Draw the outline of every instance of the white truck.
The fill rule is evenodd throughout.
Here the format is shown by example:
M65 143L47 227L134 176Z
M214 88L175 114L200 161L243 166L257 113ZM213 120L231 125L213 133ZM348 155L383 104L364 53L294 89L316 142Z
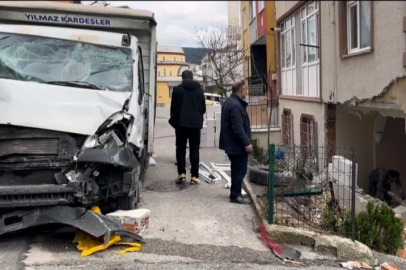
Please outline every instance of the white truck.
M36 2L0 1L0 214L8 213L12 210L58 206L67 206L87 208L94 205L114 205L116 209L128 210L135 208L140 196L140 179L147 167L149 159L153 152L156 92L156 23L153 12L132 9L59 3L48 1Z

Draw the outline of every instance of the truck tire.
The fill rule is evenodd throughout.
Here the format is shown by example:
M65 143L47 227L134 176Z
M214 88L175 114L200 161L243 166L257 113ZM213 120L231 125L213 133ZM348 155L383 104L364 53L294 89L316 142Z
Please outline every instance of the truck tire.
M248 175L249 181L258 185L264 186L268 186L269 171L270 170L265 168L261 168L250 166L249 165L248 171Z
M269 169L264 167L257 167L249 166L248 177L249 177L249 181L258 185L264 186L268 186L269 173ZM275 184L274 182L275 187L284 187L289 185L289 182L291 182L293 178L289 174L289 172L283 171L275 171Z
M124 196L117 197L116 202L116 210L133 210L137 208L137 198L136 194L131 195L133 196L124 195Z

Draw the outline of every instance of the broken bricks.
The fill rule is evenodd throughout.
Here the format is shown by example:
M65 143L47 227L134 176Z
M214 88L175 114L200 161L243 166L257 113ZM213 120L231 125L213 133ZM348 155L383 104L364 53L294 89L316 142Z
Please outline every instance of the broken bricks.
M142 236L147 234L149 230L149 226L150 210L146 209L138 209L134 210L122 211L122 210L107 214L107 216L121 223L124 228L138 235Z

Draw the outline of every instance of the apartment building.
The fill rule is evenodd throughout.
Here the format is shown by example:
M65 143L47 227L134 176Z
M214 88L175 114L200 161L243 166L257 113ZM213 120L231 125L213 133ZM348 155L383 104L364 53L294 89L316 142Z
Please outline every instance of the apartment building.
M269 30L275 27L275 1L241 1L241 16L242 46L244 55L243 70L244 77L249 85L249 94L247 111L251 120L251 126L253 133L253 138L258 140L259 144L266 148L268 141L268 133L270 138L270 142L279 143L281 138L279 122L278 102L276 92L276 52L275 33ZM268 127L270 121L270 131Z
M281 90L280 103L283 143L325 145L330 156L335 154L336 147L353 147L356 151L356 161L358 165L358 185L368 192L369 173L374 169L380 167L397 170L402 175L406 175L406 168L403 164L406 147L405 120L406 96L406 33L406 2L384 1L276 1L278 60L278 86ZM406 179L401 176L402 183L406 187Z

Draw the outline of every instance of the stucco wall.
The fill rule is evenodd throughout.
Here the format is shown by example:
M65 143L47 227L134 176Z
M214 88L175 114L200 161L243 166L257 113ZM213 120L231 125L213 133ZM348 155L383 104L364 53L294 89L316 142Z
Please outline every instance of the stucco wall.
M356 162L358 165L358 186L368 193L369 174L374 167L374 135L373 133L374 123L378 113L359 114L359 116L349 113L341 106L337 106L336 115L336 146L339 148L347 147L356 149Z
M325 138L324 125L324 105L320 103L299 101L298 100L280 99L279 112L281 116L284 109L290 109L293 116L293 136L295 145L300 145L300 125L301 115L305 114L314 116L314 120L317 122L318 132L318 146L320 147L325 145L324 138ZM279 123L282 123L281 117L280 119Z
M171 99L169 95L169 87L167 82L157 82L157 104L161 105L162 104L166 105L164 106L169 106L171 102Z
M389 82L396 77L404 74L405 70L402 65L402 54L405 50L405 44L406 36L402 28L403 17L406 11L406 1L370 1L373 5L373 27L374 31L373 44L373 52L341 59L339 56L339 40L338 36L339 32L338 17L338 2L334 1L334 5L329 2L320 3L321 11L321 55L322 85L323 97L328 97L330 93L334 88L334 73L338 75L337 82L337 91L336 95L339 101L345 101L355 96L361 99L370 97L379 94ZM334 14L335 25L331 22L331 18ZM335 35L336 53L333 49ZM334 63L336 67L336 72L332 71Z
M295 5L300 1L275 1L276 13L276 20L277 20L283 15L287 12Z
M251 138L254 140L257 139L258 141L259 146L263 147L264 149L268 149L268 132L264 131L260 132L256 131L253 131L252 134ZM279 129L275 129L269 132L270 136L270 143L279 144L281 143L281 134Z
M254 43L258 38L257 20L257 16L250 22L249 27L249 40L250 44Z
M166 62L171 62L175 61L185 63L185 54L166 53L162 53L158 52L157 57L157 61L163 61L164 56Z

